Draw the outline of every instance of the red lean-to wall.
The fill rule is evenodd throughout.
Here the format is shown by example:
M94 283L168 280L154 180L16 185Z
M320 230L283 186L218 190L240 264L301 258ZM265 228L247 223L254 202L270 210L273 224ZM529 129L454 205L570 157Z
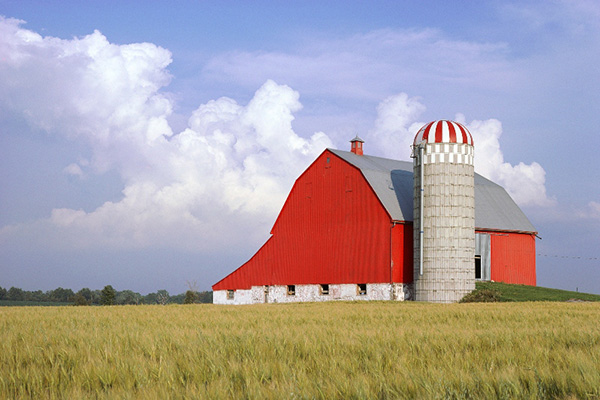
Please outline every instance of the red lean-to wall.
M490 234L491 258L491 278L493 281L516 284L536 285L536 267L535 238L534 234L529 233L501 232L487 232L478 230L477 232Z
M393 262L392 275L392 281L399 283L411 283L413 280L413 227L412 222L395 224L392 230L392 258Z
M391 276L395 282L412 282L412 224L392 224L389 216L359 170L330 152L326 150L296 181L272 229L272 236L248 262L213 286L213 290L236 289L248 289L252 286L263 285L353 283L377 283L390 282ZM397 268L392 268L391 259ZM394 244L392 252L390 243Z

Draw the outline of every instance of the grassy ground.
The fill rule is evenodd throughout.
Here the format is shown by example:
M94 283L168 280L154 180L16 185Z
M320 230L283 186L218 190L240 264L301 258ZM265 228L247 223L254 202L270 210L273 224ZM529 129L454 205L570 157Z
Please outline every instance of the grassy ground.
M63 306L72 305L72 303L62 302L48 302L30 301L8 300L0 300L0 306Z
M432 304L384 302L356 303L322 303L239 306L192 305L186 306L48 307L0 307L0 398L212 398L298 399L405 398L559 398L600 399L600 303L505 303L436 305Z
M547 288L522 285L507 284L498 282L476 282L476 290L493 290L500 293L500 301L567 301L572 300L595 301L600 301L600 295L591 294Z

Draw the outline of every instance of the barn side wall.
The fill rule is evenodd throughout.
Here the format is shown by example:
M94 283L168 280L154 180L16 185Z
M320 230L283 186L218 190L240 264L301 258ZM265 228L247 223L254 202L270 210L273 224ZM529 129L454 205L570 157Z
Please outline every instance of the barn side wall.
M295 285L295 295L288 294L288 289L287 285L262 286L254 286L250 289L235 290L232 300L227 297L227 290L218 290L213 292L213 304L219 304L240 305L245 304L278 303L340 301L385 300L395 300L400 301L409 300L412 294L411 285L405 284L373 283L375 284L367 284L367 294L359 294L356 284L329 284L329 294L322 294L320 285Z
M329 151L325 151L296 181L272 230L272 237L247 263L213 286L213 290L236 289L249 289L253 286L324 284L390 283L392 279L392 257L397 258L398 268L393 278L403 282L411 277L404 273L404 266L400 267L407 256L402 245L397 246L392 256L391 245L393 237L404 244L406 227L394 227L388 214L359 170Z
M490 234L491 246L491 279L494 281L515 284L536 285L536 268L535 235L528 233L510 233L488 232L478 230L477 232L486 233Z

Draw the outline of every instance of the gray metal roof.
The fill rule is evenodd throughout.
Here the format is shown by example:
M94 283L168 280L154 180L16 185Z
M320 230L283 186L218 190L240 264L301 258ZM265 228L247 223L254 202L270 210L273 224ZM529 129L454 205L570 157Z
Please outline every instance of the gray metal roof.
M376 194L383 205L394 221L413 221L413 162L401 161L365 155L359 156L351 152L332 149L328 150L359 169ZM514 201L502 187L476 173L475 178L475 227L479 229L509 231L537 232L535 228Z

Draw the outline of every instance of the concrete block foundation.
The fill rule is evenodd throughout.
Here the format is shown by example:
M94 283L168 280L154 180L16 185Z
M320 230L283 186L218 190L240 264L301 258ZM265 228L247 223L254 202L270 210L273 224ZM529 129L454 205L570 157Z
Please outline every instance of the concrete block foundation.
M411 284L393 283L374 283L366 285L366 293L362 293L358 284L328 284L324 292L322 285L293 285L293 291L288 290L288 285L254 286L250 289L226 290L213 291L213 304L222 304L238 305L247 304L276 303L310 302L333 301L351 301L388 300L403 301L412 299L413 291Z

